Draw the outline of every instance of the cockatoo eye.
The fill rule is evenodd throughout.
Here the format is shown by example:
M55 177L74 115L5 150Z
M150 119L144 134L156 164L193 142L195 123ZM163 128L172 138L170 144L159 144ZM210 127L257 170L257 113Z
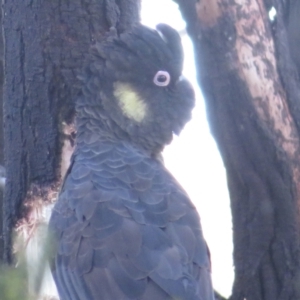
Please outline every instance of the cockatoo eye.
M171 78L169 73L167 71L163 71L159 70L155 75L153 81L155 85L160 86L168 86L170 82Z

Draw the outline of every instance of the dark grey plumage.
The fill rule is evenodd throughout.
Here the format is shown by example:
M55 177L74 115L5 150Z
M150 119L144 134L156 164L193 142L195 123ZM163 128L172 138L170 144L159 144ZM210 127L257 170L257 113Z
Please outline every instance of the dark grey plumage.
M131 32L109 37L102 43L95 46L90 60L85 70L83 95L77 102L77 132L76 149L60 195L50 221L50 227L57 241L57 251L54 256L53 273L61 300L97 300L165 300L170 299L199 300L213 300L213 293L211 283L209 254L202 233L198 214L185 192L165 168L159 157L163 147L171 141L173 132L178 133L189 119L194 105L194 93L188 82L180 77L182 69L182 50L179 34L168 26L162 24L157 27L160 33L138 24Z

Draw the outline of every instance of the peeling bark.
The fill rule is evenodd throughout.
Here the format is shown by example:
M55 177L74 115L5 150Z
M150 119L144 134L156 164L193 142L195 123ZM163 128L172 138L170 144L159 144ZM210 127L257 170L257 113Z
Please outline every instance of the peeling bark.
M274 27L275 45L267 12L262 0L237 1L223 0L211 0L191 1L176 0L187 23L187 29L195 45L199 82L204 94L210 126L218 145L226 167L233 217L235 280L231 299L242 300L250 300L299 299L300 267L299 249L300 223L299 207L300 201L300 166L299 115L295 115L293 103L300 100L295 87L295 79L289 73L285 74L283 70L290 70L289 65L288 48L282 45L286 39L282 18L279 11L278 24ZM277 11L281 9L277 2Z

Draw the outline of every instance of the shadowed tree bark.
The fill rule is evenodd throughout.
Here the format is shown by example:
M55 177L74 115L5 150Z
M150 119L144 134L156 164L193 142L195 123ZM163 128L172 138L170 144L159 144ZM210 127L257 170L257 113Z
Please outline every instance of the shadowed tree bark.
M62 1L58 0L46 1L23 1L13 0L4 2L3 9L4 15L5 63L4 110L5 165L7 172L7 178L4 201L4 237L5 241L4 258L6 262L12 262L12 232L16 229L18 235L23 235L27 242L31 237L39 223L43 221L44 215L43 207L55 200L57 191L62 178L68 166L68 160L72 152L74 101L80 88L78 77L90 45L101 38L111 27L115 27L120 33L139 20L139 1L133 0L83 0Z
M1 166L4 166L4 155L3 150L4 152L3 128L3 84L4 80L3 71L3 50L4 52L3 36L4 35L0 34L0 166L0 178L1 176ZM3 233L3 185L2 187L0 183L0 262L2 261L3 255L4 244ZM0 29L2 33L2 22L3 18L2 14L2 10L0 10Z
M296 70L291 62L285 29L289 16L287 4L291 5L291 10L295 9L292 2L286 3L257 0L243 1L212 0L190 1L176 0L187 23L187 29L194 43L198 70L198 80L204 94L211 131L216 140L226 168L230 195L233 221L235 279L231 299L237 300L300 299L299 247L300 157L299 123L300 119L299 108L299 84ZM277 10L276 20L272 25L268 17L268 11L273 4Z

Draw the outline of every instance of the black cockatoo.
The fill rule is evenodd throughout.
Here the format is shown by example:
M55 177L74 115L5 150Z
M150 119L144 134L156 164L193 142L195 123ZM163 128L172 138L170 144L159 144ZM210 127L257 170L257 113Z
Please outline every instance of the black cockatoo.
M198 213L185 192L164 166L161 157L161 152L165 145L171 142L173 133L178 134L190 118L194 102L194 92L188 81L182 78L183 52L179 34L168 25L159 24L156 31L138 24L129 32L109 35L104 41L95 45L83 74L83 91L76 104L77 124L76 148L60 194L51 216L50 225L56 244L56 251L53 256L52 270L61 300L180 300L214 300L211 282L209 253L202 232Z

